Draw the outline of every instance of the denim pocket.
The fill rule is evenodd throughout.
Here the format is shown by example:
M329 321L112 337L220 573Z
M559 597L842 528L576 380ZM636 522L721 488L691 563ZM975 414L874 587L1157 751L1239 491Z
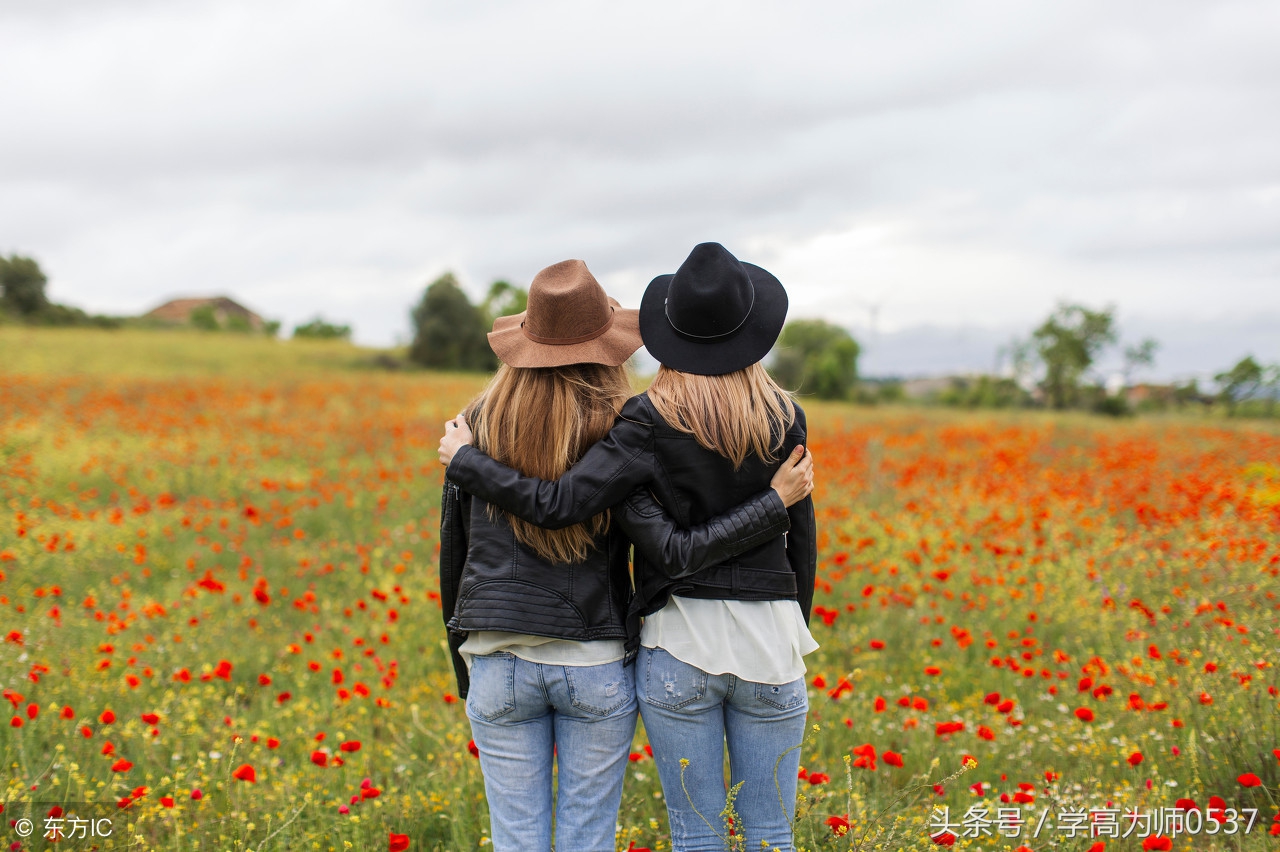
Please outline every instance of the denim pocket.
M564 668L570 702L575 708L597 716L606 716L632 701L634 690L632 668L623 666L622 660L610 663L588 666L565 666Z
M662 648L648 649L644 674L636 673L645 678L644 700L652 705L669 709L679 709L701 699L706 693L708 676L705 672L676 658Z
M491 721L515 709L514 682L515 658L511 653L499 652L494 654L473 657L471 665L469 690L466 702L468 714L479 719Z
M806 704L807 698L805 680L801 678L789 683L783 684L754 683L754 692L756 700L760 703L774 709L781 710L789 710Z

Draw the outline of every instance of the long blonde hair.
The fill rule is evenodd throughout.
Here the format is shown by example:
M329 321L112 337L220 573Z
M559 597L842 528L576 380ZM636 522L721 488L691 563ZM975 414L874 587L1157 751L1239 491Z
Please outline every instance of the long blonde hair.
M707 376L680 372L661 365L648 391L648 396L663 419L672 427L693 436L701 446L725 456L738 468L752 453L767 461L775 461L784 441L785 433L795 421L795 412L790 396L774 382L760 362L725 375Z
M558 367L517 368L502 363L486 388L466 410L478 448L493 458L529 476L550 480L558 479L592 445L608 433L624 403L632 394L627 368L585 363ZM557 530L544 529L490 505L490 517L505 516L518 541L548 560L564 563L583 561L592 548L594 538L608 529L610 514L606 511L578 524Z

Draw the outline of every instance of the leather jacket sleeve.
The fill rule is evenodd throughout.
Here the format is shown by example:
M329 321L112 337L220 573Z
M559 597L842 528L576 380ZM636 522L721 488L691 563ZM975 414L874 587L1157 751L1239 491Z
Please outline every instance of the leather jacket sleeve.
M463 446L454 454L445 475L468 493L536 525L549 529L558 529L584 521L622 501L636 487L650 481L653 476L653 426L649 409L637 398L632 398L624 407L610 432L586 451L580 460L554 482L525 476L471 446Z
M446 480L441 501L440 556L439 577L442 614L447 630L448 645L461 697L465 698L469 688L469 673L459 650L467 635L448 630L448 625L454 616L462 576L467 557L470 514L470 497L459 490L458 486Z
M770 488L707 522L687 530L679 528L646 488L635 489L614 511L614 519L648 561L670 579L682 579L753 548L786 532L790 526L790 517L777 492Z
M787 559L796 577L797 587L797 598L806 622L810 619L816 580L817 549L815 512L812 497L807 497L788 508L790 530L787 535ZM800 442L807 444L807 425L805 415L800 406L796 405L796 426L800 431Z

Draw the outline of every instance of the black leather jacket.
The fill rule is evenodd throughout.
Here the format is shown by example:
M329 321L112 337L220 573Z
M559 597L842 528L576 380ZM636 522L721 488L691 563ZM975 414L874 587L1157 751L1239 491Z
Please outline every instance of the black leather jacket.
M584 562L553 563L518 542L510 525L500 516L491 518L488 505L446 481L442 499L440 569L442 607L460 693L465 698L469 685L466 668L458 650L470 630L499 630L578 640L623 639L629 663L638 643L638 624L626 618L633 593L628 560L631 543L645 559L700 568L723 560L786 532L789 517L777 492L767 487L710 521L687 530L676 527L648 492L640 489L613 507L609 531L599 536Z
M676 430L662 420L645 393L628 400L611 431L555 482L526 477L468 445L458 449L445 474L463 489L533 523L552 529L577 523L618 502L639 485L649 488L674 522L685 529L697 526L764 489L781 463L750 456L737 471L728 459L699 445L691 435ZM652 558L641 550L636 556L633 616L646 615L663 607L671 594L699 598L746 600L797 599L807 621L810 616L816 571L815 511L810 497L788 508L790 530L711 567ZM796 404L796 421L784 437L779 459L807 440L805 412Z

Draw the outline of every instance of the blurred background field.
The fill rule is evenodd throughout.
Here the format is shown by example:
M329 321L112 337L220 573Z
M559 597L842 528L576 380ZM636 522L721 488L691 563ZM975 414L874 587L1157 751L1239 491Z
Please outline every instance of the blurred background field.
M33 803L111 801L142 849L484 849L488 827L481 778L445 651L435 570L441 470L434 450L444 422L483 385L484 375L378 369L383 352L344 343L174 332L0 328L0 707L0 795L9 821ZM804 748L797 844L804 849L933 849L945 805L958 849L1136 849L1162 833L1175 849L1274 848L1280 774L1280 700L1274 659L1280 625L1280 438L1273 422L1175 417L1117 420L1036 411L977 412L803 401L818 465L819 579L812 629L823 647L808 658L812 729ZM670 849L660 785L639 730L620 817L618 849ZM1119 824L1129 838L1070 834L1063 813L1116 810L1146 815L1145 825ZM1025 823L1017 837L961 818L974 807L1017 809ZM1161 810L1196 815L1197 832L1153 829Z

